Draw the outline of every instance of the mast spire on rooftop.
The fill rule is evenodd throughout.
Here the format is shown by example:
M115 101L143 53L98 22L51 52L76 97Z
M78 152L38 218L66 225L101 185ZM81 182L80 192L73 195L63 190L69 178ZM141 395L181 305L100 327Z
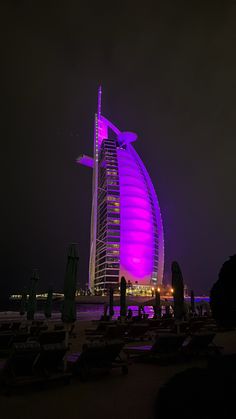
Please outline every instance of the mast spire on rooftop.
M102 87L103 86L99 85L98 92L98 111L97 109L98 118L100 118L101 114L101 107L102 91Z

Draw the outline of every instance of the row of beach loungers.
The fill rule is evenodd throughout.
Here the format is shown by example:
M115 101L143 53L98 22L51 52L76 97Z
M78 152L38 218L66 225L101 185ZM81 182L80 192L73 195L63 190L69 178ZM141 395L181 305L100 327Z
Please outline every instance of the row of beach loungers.
M195 319L189 322L176 323L173 319L157 320L152 320L142 323L128 323L124 324L120 323L100 322L96 328L85 330L87 340L93 342L98 340L103 341L118 338L123 340L125 344L123 349L129 358L143 360L147 359L158 360L161 362L169 362L172 360L188 359L194 356L204 355L210 353L215 354L220 353L221 348L218 348L213 342L216 331L216 325L209 319L204 318L202 319ZM151 341L148 345L146 341Z
M33 323L27 327L21 325L17 328L13 326L0 325L0 381L5 392L25 384L42 383L58 379L68 382L72 376L77 376L83 381L87 379L97 370L109 370L113 368L119 368L123 374L127 374L129 364L135 360L144 361L153 359L166 363L179 359L187 359L192 356L214 352L218 350L213 343L215 333L211 322L206 319L200 319L190 322L183 322L178 325L173 321L152 320L137 323L133 322L105 321L99 321L95 327L85 330L86 341L81 352L70 353L66 332L63 324L55 324L54 330L47 330L47 325L43 323ZM74 335L73 327L70 331L69 341Z
M26 331L24 327L14 330L10 328L0 331L0 382L2 391L9 394L13 389L34 384L44 384L51 381L60 380L68 384L72 376L77 376L84 382L91 374L93 370L102 369L107 371L113 368L120 368L123 374L127 374L128 370L127 359L122 359L121 354L124 343L122 340L113 340L109 342L96 342L84 344L81 352L70 354L70 341L68 344L68 332L64 330L64 325L56 324L53 330L47 331L45 325L36 325L38 328L37 334L32 324ZM69 340L74 337L71 329L69 333Z
M158 320L154 319L146 320L142 322L127 322L123 323L116 321L103 321L97 322L97 326L92 328L86 329L85 331L87 339L91 341L93 340L104 339L121 338L125 340L125 342L131 342L137 340L149 340L159 333L180 333L191 334L200 331L212 331L216 332L217 329L215 323L210 319L205 318L193 319L189 321L176 322L172 319L160 319Z

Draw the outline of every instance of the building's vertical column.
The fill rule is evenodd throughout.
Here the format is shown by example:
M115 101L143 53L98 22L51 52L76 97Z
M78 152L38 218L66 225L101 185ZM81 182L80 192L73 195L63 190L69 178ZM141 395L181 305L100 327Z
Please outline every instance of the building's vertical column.
M98 91L98 95L97 114L95 115L94 138L94 153L93 157L94 161L93 173L92 200L91 225L91 237L90 252L89 275L89 286L94 293L95 270L96 268L96 258L97 236L97 223L98 213L97 215L98 207L99 188L98 181L98 167L99 153L102 143L103 139L107 137L107 127L105 122L103 122L101 112L101 104L102 90L100 85Z
M95 115L94 138L94 162L93 173L92 196L92 200L91 223L91 229L90 236L91 234L90 245L90 251L89 274L89 286L93 293L94 289L95 268L96 250L96 246L97 224L97 210L98 188L98 144L99 140L98 129L98 119L97 115Z

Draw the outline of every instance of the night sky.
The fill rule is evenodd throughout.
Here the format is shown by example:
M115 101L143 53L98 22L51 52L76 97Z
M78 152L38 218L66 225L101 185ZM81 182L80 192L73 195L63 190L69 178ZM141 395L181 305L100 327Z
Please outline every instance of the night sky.
M135 131L139 137L135 146L149 172L158 195L163 218L165 238L165 278L169 283L171 260L180 262L185 282L198 293L208 293L223 262L236 251L236 183L235 179L236 135L235 115L236 105L236 3L232 1L180 1L176 0L130 1L40 1L1 1L2 92L1 173L1 295L14 291L20 291L28 284L32 268L39 268L41 290L46 290L50 282L56 290L62 290L66 261L67 246L71 242L78 242L80 256L78 278L81 285L87 282L88 272L92 172L74 162L81 153L91 154L93 143L93 123L99 82L103 87L103 114L121 129Z

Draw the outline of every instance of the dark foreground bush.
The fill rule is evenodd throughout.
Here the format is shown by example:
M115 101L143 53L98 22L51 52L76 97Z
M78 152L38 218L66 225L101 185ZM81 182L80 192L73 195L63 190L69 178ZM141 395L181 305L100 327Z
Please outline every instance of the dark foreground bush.
M213 317L214 317L218 324L224 327L236 327L236 255L230 257L230 259L224 263L219 273L219 278L217 282L213 285L210 295L210 303Z
M217 373L217 368L213 370L209 368L191 368L177 374L164 386L160 389L155 404L153 418L156 419L172 419L176 418L185 419L207 419L230 418L232 408L234 408L233 403L233 399L234 384L233 377L227 375L227 377Z

